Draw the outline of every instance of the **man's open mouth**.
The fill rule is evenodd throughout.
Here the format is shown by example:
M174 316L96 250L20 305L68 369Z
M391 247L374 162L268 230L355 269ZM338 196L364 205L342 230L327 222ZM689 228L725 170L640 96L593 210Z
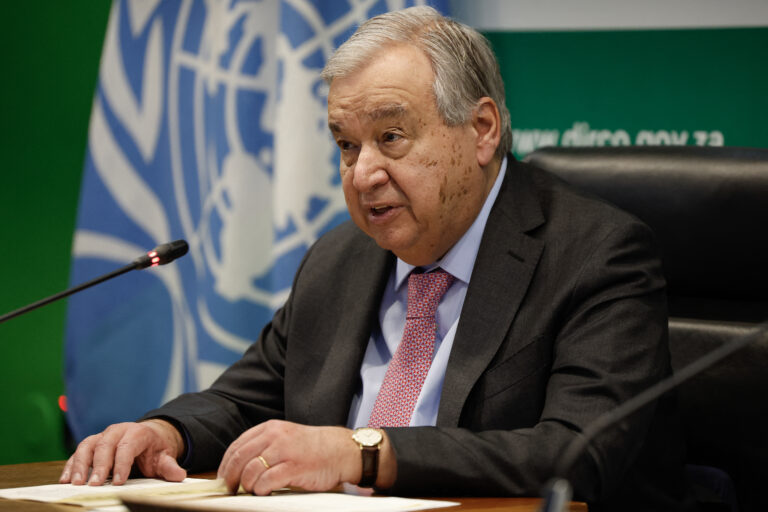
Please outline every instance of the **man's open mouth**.
M378 216L383 215L389 211L394 207L390 206L376 206L378 207L373 207L372 206L371 211L374 216Z

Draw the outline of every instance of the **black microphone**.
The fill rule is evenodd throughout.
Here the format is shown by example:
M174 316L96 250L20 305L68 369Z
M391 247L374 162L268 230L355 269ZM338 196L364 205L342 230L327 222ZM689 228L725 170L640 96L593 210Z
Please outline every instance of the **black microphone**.
M55 301L95 285L132 270L140 270L148 267L167 264L184 255L188 252L188 245L186 241L182 240L178 240L173 242L162 244L145 254L135 259L132 263L114 271L91 280L87 282L41 300L1 316L0 317L0 323L21 315Z
M573 466L597 434L610 427L677 387L681 384L755 341L765 337L768 333L768 320L733 341L727 342L684 367L670 376L658 382L614 409L603 414L585 427L581 434L572 440L566 448L562 457L555 470L555 477L548 487L556 486L561 490L565 484L570 488L568 481L568 475Z
M143 269L152 266L163 265L171 262L185 255L188 251L188 245L186 241L182 240L175 240L177 241L162 244L146 254L139 257L134 260L135 269Z

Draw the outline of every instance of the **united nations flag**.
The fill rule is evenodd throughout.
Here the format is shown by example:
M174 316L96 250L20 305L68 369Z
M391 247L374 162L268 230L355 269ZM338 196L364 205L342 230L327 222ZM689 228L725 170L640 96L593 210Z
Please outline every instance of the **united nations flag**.
M79 283L127 263L147 249L179 237L189 241L190 255L171 265L122 277L70 299L66 337L66 378L69 424L77 441L117 421L131 420L180 393L206 387L228 365L237 359L287 297L293 276L304 252L322 233L348 218L337 173L338 156L326 126L326 87L318 75L328 56L363 20L382 12L428 2L355 0L247 0L118 0L113 4L102 55L99 81L92 108L87 154L73 252L71 283Z

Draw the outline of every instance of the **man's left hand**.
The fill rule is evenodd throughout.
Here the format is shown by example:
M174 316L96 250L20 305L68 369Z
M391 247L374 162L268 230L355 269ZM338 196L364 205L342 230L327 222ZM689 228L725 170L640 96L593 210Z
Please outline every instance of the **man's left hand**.
M274 490L290 486L312 491L327 491L344 482L358 483L362 474L362 460L359 447L352 439L352 430L340 427L321 427L307 426L280 420L270 420L246 431L229 446L218 469L218 477L224 479L230 492L235 492L240 485L247 491L259 495L265 495ZM384 457L380 456L380 471L395 459L390 452ZM389 449L387 441L382 444L382 452ZM391 475L394 480L392 471L385 471L385 475Z

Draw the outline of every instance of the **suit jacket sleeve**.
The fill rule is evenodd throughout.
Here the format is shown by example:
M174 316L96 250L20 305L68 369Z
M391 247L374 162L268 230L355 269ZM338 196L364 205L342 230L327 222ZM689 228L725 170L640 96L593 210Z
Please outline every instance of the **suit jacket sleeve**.
M271 419L281 419L310 425L342 425L346 423L352 397L359 383L359 370L369 335L377 316L377 307L393 258L349 222L322 237L307 253L295 277L290 297L242 358L226 370L209 389L195 393L187 393L146 414L143 418L158 417L172 422L185 436L189 452L181 461L191 472L215 470L230 443L250 427Z
M174 424L184 437L187 452L181 459L182 465L191 472L201 472L213 470L217 467L227 448L238 436L251 427L270 419L285 419L284 393L285 341L286 318L290 317L291 304L290 299L283 308L277 311L272 320L262 331L257 342L252 344L242 358L224 372L209 389L200 392L183 394L158 409L149 412L141 419L162 418Z

